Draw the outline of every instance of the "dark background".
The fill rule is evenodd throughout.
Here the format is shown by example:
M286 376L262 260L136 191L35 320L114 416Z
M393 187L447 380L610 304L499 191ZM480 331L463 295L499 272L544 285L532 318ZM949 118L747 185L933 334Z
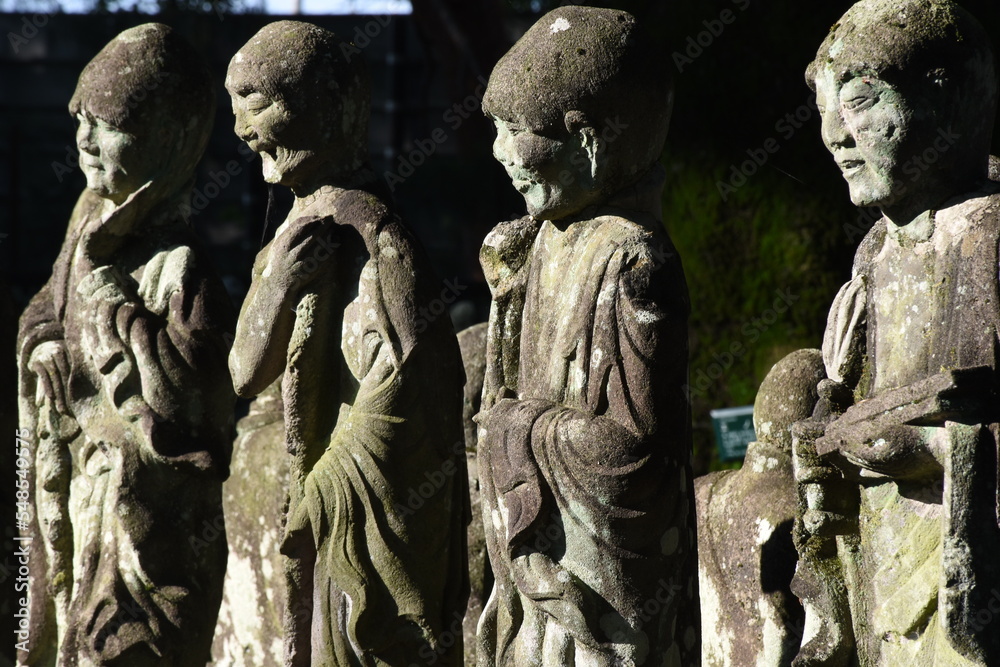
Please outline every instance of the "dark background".
M663 202L666 224L681 253L692 297L691 340L691 388L698 473L715 466L708 410L751 403L761 380L773 363L795 348L819 346L827 309L838 287L848 278L854 250L866 226L848 198L846 185L820 140L819 123L802 75L825 34L852 2L805 3L800 0L637 0L599 3L632 11L664 45L665 56L675 62L677 92L671 131L663 157L669 176ZM222 84L229 59L262 25L284 17L222 12L238 0L228 0L218 12L181 12L176 1L161 0L162 15L99 11L90 15L0 14L0 162L0 272L10 286L15 314L48 278L76 197L84 186L83 176L66 158L75 155L74 122L65 109L81 68L119 31L150 20L166 22L184 34L205 58L216 79L218 109L214 134L195 184L205 206L193 219L237 305L245 292L253 257L291 202L289 192L276 188L269 231L263 231L269 193L256 160L247 160L233 132L229 101ZM458 329L487 318L489 298L476 258L481 240L496 222L522 214L524 204L490 154L494 131L478 109L477 89L503 51L552 3L499 0L414 0L414 15L384 17L311 15L299 17L355 39L369 64L373 79L372 156L378 173L397 172L404 158L415 167L394 192L401 213L427 248L441 278L461 286L460 300L451 313ZM770 138L779 149L724 201L718 186ZM993 36L1000 36L1000 2L971 0L962 4L979 17ZM412 152L440 127L446 138L428 157ZM222 173L233 159L240 170L224 187L213 186L212 175ZM455 128L455 104L474 110ZM774 308L780 294L792 303L783 313ZM736 18L728 26L717 21L725 9ZM13 399L14 384L5 380L0 392ZM993 151L1000 152L1000 132Z

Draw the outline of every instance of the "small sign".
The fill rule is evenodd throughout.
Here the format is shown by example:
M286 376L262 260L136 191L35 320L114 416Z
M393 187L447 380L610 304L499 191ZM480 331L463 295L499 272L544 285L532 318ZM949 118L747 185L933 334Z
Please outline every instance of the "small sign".
M753 424L753 406L744 406L710 411L720 458L721 461L731 461L744 459L748 444L756 439Z

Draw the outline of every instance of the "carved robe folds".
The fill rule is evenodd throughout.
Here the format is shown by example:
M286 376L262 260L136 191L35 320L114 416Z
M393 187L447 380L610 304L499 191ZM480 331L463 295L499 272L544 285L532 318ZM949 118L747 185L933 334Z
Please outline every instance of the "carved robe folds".
M574 221L540 222L528 217L498 225L487 238L480 256L495 299L490 318L485 385L479 437L483 516L496 583L479 627L479 660L481 665L602 665L697 664L698 603L688 407L682 388L686 381L688 295L679 260L655 213L638 210L630 195ZM647 189L661 187L655 172L644 184Z
M34 500L38 511L33 553L33 650L27 664L45 664L58 635L61 664L105 664L117 658L138 665L158 654L168 661L155 663L183 665L206 661L221 595L227 548L224 532L213 541L191 540L209 526L221 526L221 483L228 474L234 396L225 363L234 315L229 299L179 211L180 199L160 205L104 260L84 248L84 229L100 209L100 198L86 190L77 204L53 277L30 303L21 319L19 358L21 373L21 427L29 429L35 452ZM69 365L65 378L67 414L47 399L36 405L36 379L27 369L33 351L44 345L64 345ZM109 215L136 215L128 202Z

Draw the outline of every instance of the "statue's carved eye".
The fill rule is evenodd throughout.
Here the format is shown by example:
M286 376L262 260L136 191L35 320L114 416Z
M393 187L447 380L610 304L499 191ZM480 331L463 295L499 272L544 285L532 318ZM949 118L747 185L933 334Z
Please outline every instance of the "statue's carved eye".
M844 100L842 104L845 109L856 112L870 108L877 100L875 97L867 95L858 95L846 100Z
M256 113L266 109L272 105L273 101L261 93L254 92L246 96L247 104L247 108L251 111Z

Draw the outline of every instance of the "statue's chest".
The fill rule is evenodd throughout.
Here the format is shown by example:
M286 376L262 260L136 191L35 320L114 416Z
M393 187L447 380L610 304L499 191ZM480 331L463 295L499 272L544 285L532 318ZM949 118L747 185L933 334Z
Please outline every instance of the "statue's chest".
M996 299L997 273L995 236L981 239L974 229L960 236L948 234L946 229L939 229L931 240L914 248L902 247L890 238L873 264L868 298L870 360L873 366L875 391L903 386L945 370L995 364L998 314Z
M934 257L916 254L898 246L885 254L875 268L869 299L869 312L873 317L874 328L876 388L889 388L901 386L925 377L940 351L938 344L943 330L947 328L947 295L942 286L948 281L940 272Z

